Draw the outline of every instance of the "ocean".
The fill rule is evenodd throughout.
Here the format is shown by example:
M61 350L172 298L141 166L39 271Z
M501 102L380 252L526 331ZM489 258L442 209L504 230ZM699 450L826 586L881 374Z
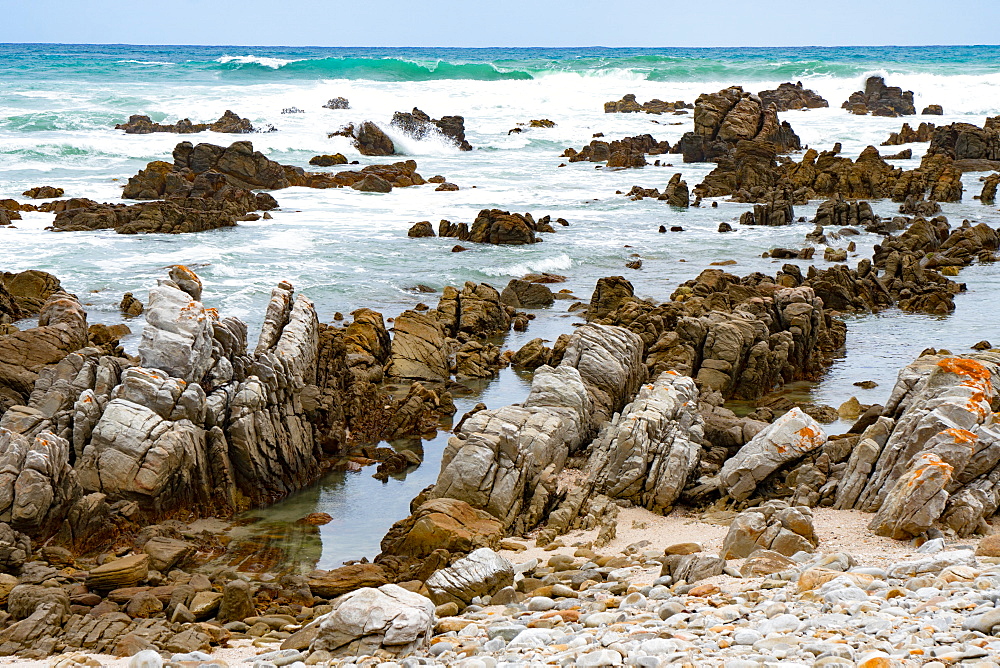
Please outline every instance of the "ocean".
M174 263L191 265L205 282L204 302L259 327L272 285L286 279L315 301L323 321L366 305L390 317L423 301L434 307L437 297L412 291L418 282L436 288L483 280L501 289L510 279L541 270L568 276L564 287L586 302L600 276L626 275L641 296L665 301L676 286L716 261L734 260L733 273L774 272L783 264L760 256L772 247L804 247L808 222L781 228L740 228L735 234L717 234L719 222L735 223L748 206L730 202L678 211L657 200L632 201L622 195L634 185L662 188L676 171L694 188L713 165L680 163L680 156L661 156L668 166L613 171L582 162L560 167L562 150L587 144L596 132L610 139L647 133L672 144L691 128L691 115L604 114L603 103L633 92L639 99L685 100L735 84L755 92L798 80L830 101L830 108L781 113L807 145L826 150L839 141L850 158L907 122L973 122L1000 113L1000 46L910 47L639 49L583 48L555 49L333 48L0 44L0 198L24 199L20 192L39 184L63 187L67 196L119 202L125 181L152 160L168 159L175 143L186 140L223 144L246 139L275 161L306 167L311 156L339 152L366 165L388 160L360 156L345 138L326 135L349 123L370 120L380 125L425 178L439 173L462 189L439 193L428 187L397 189L387 194L293 188L274 192L280 206L272 218L199 234L128 236L111 232L49 232L52 214L27 213L14 229L0 229L0 270L48 270L86 302L91 322L121 322L116 305L127 290L140 296ZM957 312L945 319L890 311L850 320L847 350L821 382L796 389L811 400L836 406L854 394L865 404L886 399L898 369L930 345L960 351L983 338L1000 342L1000 324L990 315L1000 292L999 266L977 264L961 272L969 291L956 298ZM322 542L307 549L313 564L329 567L347 559L373 556L388 525L408 514L409 499L434 479L447 432L423 444L426 460L414 473L382 484L367 473L338 474L264 512L273 530L311 511L329 512L336 520L321 528ZM454 239L409 239L405 231L417 220L471 222L482 207L567 218L570 225L527 247L480 246L453 254ZM914 93L916 107L942 104L945 116L896 119L852 116L839 107L873 73ZM127 135L113 128L133 114L146 114L156 121L212 122L228 109L276 132L247 135ZM462 152L439 137L416 141L388 126L393 113L417 107L433 117L462 114L473 152ZM529 379L509 369L459 402L459 414L481 400L494 407L524 399ZM513 350L535 336L553 340L580 320L560 301L534 319L526 333L511 333L505 345ZM953 226L966 219L1000 225L1000 212L973 199L981 174L966 173L964 201L942 206ZM879 237L863 234L851 263L868 256ZM508 134L517 124L544 117L557 125ZM321 105L338 95L350 99L351 109L330 110ZM896 162L907 169L917 166L926 144L913 144L914 158ZM886 201L872 203L878 215L893 215L899 205ZM853 387L853 381L871 379L880 385L871 391ZM796 215L811 218L819 201L795 209ZM644 260L641 271L624 268L635 253ZM660 225L684 227L684 232L659 234ZM125 340L134 353L140 326ZM821 253L803 265L828 266ZM293 106L305 113L282 114Z

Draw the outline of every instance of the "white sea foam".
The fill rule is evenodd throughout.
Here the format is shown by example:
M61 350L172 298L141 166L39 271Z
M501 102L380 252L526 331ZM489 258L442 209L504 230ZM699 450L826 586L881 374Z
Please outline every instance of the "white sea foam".
M276 69L293 62L297 62L297 59L283 59L271 57L250 55L236 56L225 55L216 59L216 62L224 64L232 62L239 64L258 64L272 69Z

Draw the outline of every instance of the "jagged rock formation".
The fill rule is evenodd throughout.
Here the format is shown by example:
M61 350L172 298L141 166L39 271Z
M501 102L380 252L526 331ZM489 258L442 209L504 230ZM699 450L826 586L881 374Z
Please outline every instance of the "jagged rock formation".
M988 171L1000 168L1000 117L987 118L983 128L967 123L955 123L934 129L928 153L945 156L956 161L957 166L966 171Z
M620 101L611 101L604 103L604 113L634 113L643 112L653 114L672 113L687 109L692 109L693 105L682 101L666 102L655 98L640 105L636 100L636 96L632 93L624 95Z
M854 160L839 156L839 143L830 151L819 152L808 148L800 163L788 162L778 165L772 148L767 143L745 141L738 144L731 158L720 159L717 167L694 190L694 194L706 197L731 196L737 201L748 202L766 201L775 197L774 190L787 191L795 204L803 204L811 199L828 198L838 194L849 199L873 199L890 198L895 201L930 199L940 202L960 201L962 196L961 169L949 156L929 153L922 158L920 167L907 171L891 166L879 154L875 147L869 146Z
M40 373L49 366L59 362L70 353L86 346L88 342L87 316L77 298L62 291L51 293L41 309L37 327L0 336L0 413L12 405L24 403L32 392Z
M341 96L337 96L339 97L329 99L326 104L322 105L324 109L325 108L337 110L338 109L350 109L350 104L348 99Z
M779 122L777 115L777 107L772 104L765 105L758 96L743 91L742 87L734 86L716 93L700 95L695 104L694 117L694 131L685 133L672 152L683 153L684 162L715 161L731 153L739 142L745 140L765 141L774 145L774 150L782 153L800 149L800 140L787 121Z
M124 130L126 134L146 134L162 132L185 134L198 133L207 130L221 133L242 134L257 132L248 119L241 118L231 110L227 110L216 122L195 124L186 118L180 120L173 124L162 124L153 122L148 115L131 115L127 123L115 125L115 129Z
M550 216L544 216L536 221L530 213L521 214L495 209L482 209L470 227L467 223L452 223L446 220L440 222L437 236L456 238L462 241L471 241L477 243L520 245L538 243L543 240L537 233L545 232L554 233Z
M660 155L670 152L670 146L668 142L664 141L657 142L651 135L645 134L607 142L596 138L578 151L572 148L567 148L561 156L568 158L570 162L590 161L595 162L606 162L609 168L641 167L647 164L645 155Z
M465 138L464 117L460 116L444 116L439 119L431 119L429 115L414 107L412 112L395 112L390 123L415 139L423 139L432 132L437 132L450 139L463 151L471 151L473 147Z
M351 139L355 147L362 155L371 156L385 156L395 154L395 147L391 139L373 122L365 121L359 126L350 124L333 133L328 134L328 137L343 136Z
M891 133L888 139L880 145L884 146L890 146L899 145L916 142L930 142L935 130L935 126L933 123L921 122L916 131L907 123L903 123L900 131Z
M511 531L522 532L538 524L556 485L556 477L570 453L576 451L590 436L634 395L646 375L641 360L641 339L622 328L587 325L574 332L557 367L540 367L535 373L531 392L522 405L480 411L469 417L449 441L437 481L428 494L428 498L449 498L463 501L496 517Z
M871 76L866 81L864 90L853 93L841 106L856 115L864 115L870 113L875 116L885 116L892 117L916 114L912 91L904 91L899 87L890 87L885 85L884 77L879 76Z
M28 270L20 272L0 272L0 319L4 314L10 317L10 322L38 314L44 305L54 293L62 291L61 283L57 277L49 273L37 270Z
M643 384L633 401L613 417L590 446L581 481L561 493L564 497L549 514L539 540L540 545L569 530L593 525L595 511L609 499L625 499L658 513L668 514L683 490L696 476L703 449L709 443L704 438L704 423L697 409L698 391L693 380L672 371L663 373L651 384Z
M816 215L812 221L813 224L822 227L826 226L843 227L860 227L867 228L877 223L878 219L873 212L870 203L866 201L847 200L838 194L819 205Z
M740 225L783 226L792 224L795 220L794 209L791 200L782 196L786 194L774 191L775 199L761 204L755 204L753 210L743 213L740 218Z
M856 508L876 513L870 525L874 532L896 538L905 538L921 534L940 520L963 536L983 529L985 520L1000 507L1000 437L993 410L996 403L1000 358L991 353L981 353L965 358L935 355L922 356L902 370L881 418L865 430L853 451L837 488L835 506L839 508Z
M777 89L765 90L757 93L764 108L774 104L778 112L802 109L824 108L829 106L829 102L813 90L804 88L801 82L794 83L786 82L779 85Z
M978 198L983 204L990 205L995 203L997 190L1000 183L1000 174L991 174L983 180L984 182L982 191Z

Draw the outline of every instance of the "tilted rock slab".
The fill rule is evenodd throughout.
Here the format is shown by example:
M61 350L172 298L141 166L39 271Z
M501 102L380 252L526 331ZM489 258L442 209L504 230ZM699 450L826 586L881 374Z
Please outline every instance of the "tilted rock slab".
M827 437L818 423L796 406L758 434L738 451L736 455L726 461L719 473L720 486L723 492L736 500L744 500L751 496L759 484L780 468L816 450L825 444Z
M431 599L437 605L453 602L463 608L471 603L474 598L491 595L505 587L513 585L513 565L490 548L479 548L450 566L437 571L427 579L426 584Z

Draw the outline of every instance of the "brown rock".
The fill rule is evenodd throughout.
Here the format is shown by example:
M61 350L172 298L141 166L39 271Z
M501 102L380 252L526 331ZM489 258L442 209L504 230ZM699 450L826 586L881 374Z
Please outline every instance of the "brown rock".
M86 583L89 588L106 591L122 587L132 586L144 580L148 574L150 558L147 553L129 556L109 562L94 569L89 572Z
M314 571L308 579L309 587L313 595L325 598L332 598L365 587L377 587L387 583L388 579L384 570L380 565L370 563L350 565L327 571Z

